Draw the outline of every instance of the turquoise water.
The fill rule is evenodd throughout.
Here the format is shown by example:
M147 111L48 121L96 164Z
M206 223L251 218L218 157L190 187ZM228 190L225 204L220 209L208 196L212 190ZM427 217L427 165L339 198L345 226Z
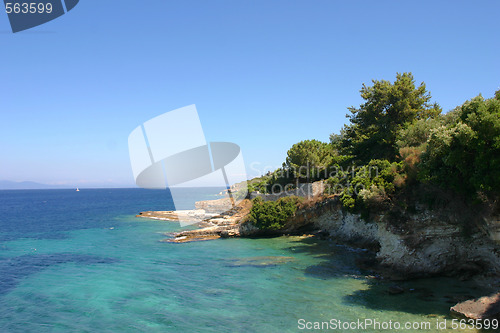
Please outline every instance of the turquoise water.
M134 214L144 210L165 210L173 208L168 191L150 191L139 189L91 190L0 191L0 332L286 332L309 331L299 329L299 320L306 322L337 320L352 321L368 319L398 322L431 322L431 330L401 330L420 332L455 332L459 330L435 330L436 321L451 320L447 315L452 297L479 293L477 289L462 282L445 279L432 279L399 283L407 292L399 295L388 295L387 290L393 283L375 279L355 264L367 254L331 242L302 237L283 237L271 239L229 239L178 244L162 242L166 237L163 233L181 230L177 223L136 218ZM198 191L186 190L185 208L208 195ZM391 330L366 328L358 330L340 330L336 331L386 332Z

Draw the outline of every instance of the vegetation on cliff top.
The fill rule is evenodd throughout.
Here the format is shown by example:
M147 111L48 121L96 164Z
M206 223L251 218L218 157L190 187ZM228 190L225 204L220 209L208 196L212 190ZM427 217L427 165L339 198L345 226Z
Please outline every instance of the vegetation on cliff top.
M261 192L270 192L276 184L282 188L303 182L325 180L330 193L339 195L343 206L349 210L365 213L369 210L400 206L405 209L412 205L400 198L417 191L426 194L422 189L438 188L445 192L454 193L475 202L495 201L500 193L500 91L496 92L495 97L486 99L480 95L443 115L438 103L431 103L431 96L423 82L417 86L411 73L397 74L395 82L374 80L371 86L363 85L360 92L364 102L358 107L349 107L348 122L338 134L331 134L329 143L312 140L304 140L291 147L281 168L253 183L251 189L257 189ZM272 209L258 201L254 216L255 221L269 215ZM278 226L280 222L255 222Z
M252 223L260 229L265 230L278 230L284 227L289 218L294 215L301 200L297 197L285 197L275 201L264 201L262 198L258 197L253 200L253 204L249 214L248 221Z

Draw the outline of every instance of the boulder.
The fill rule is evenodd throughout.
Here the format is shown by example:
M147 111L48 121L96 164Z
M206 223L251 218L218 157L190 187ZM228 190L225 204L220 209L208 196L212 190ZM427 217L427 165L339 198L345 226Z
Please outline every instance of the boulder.
M453 314L457 314L468 318L475 319L500 318L500 292L494 295L482 297L477 299L469 300L457 304L449 309Z

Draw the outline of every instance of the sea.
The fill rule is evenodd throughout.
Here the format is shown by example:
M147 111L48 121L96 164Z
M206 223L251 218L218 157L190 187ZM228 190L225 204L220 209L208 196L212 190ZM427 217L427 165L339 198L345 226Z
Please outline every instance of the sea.
M169 233L185 230L177 222L153 220L135 217L141 211L175 209L169 190L136 189L29 190L0 190L0 332L327 332L476 332L471 326L455 327L448 310L460 297L474 296L482 291L470 283L448 278L438 278L397 282L384 280L361 268L358 263L370 254L365 251L337 244L333 241L303 236L246 239L238 238L181 243L168 243ZM181 201L183 209L194 208L194 201L215 198L212 191L186 188ZM391 290L404 291L395 295Z

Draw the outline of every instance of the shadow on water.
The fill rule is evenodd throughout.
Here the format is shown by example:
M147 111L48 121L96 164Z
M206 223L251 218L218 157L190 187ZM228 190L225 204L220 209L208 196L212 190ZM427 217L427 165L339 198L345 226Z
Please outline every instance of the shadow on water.
M343 245L340 245L328 240L322 240L315 237L309 237L307 238L302 238L293 242L293 246L288 248L289 251L295 253L304 253L311 257L322 260L320 262L307 267L304 272L306 276L319 279L326 280L342 277L359 278L365 278L365 276L372 273L359 267L356 262L362 260L373 260L374 254L368 251L358 249L354 249Z
M10 258L0 258L0 296L4 295L16 287L24 278L37 273L51 266L67 263L74 263L83 265L102 264L109 264L118 262L118 259L100 257L96 256L66 253L56 253L54 254L30 255L26 255Z
M356 291L344 297L346 303L359 305L376 310L395 311L400 311L414 314L425 315L429 315L434 314L448 316L450 313L450 307L458 303L481 295L482 293L470 283L461 282L448 278L437 278L431 278L397 282L375 279L367 281L367 289Z
M362 306L370 309L386 311L398 311L421 315L449 315L450 307L461 301L485 295L486 291L476 286L471 282L445 277L426 278L403 281L392 281L379 277L376 273L365 268L364 263L375 261L375 253L368 251L353 249L347 246L339 245L332 241L319 239L315 237L297 239L289 250L296 253L305 253L320 260L320 262L306 267L304 271L305 276L325 280L332 280L340 278L352 278L364 280L364 289L352 292L343 297L343 301L347 306L352 305Z

